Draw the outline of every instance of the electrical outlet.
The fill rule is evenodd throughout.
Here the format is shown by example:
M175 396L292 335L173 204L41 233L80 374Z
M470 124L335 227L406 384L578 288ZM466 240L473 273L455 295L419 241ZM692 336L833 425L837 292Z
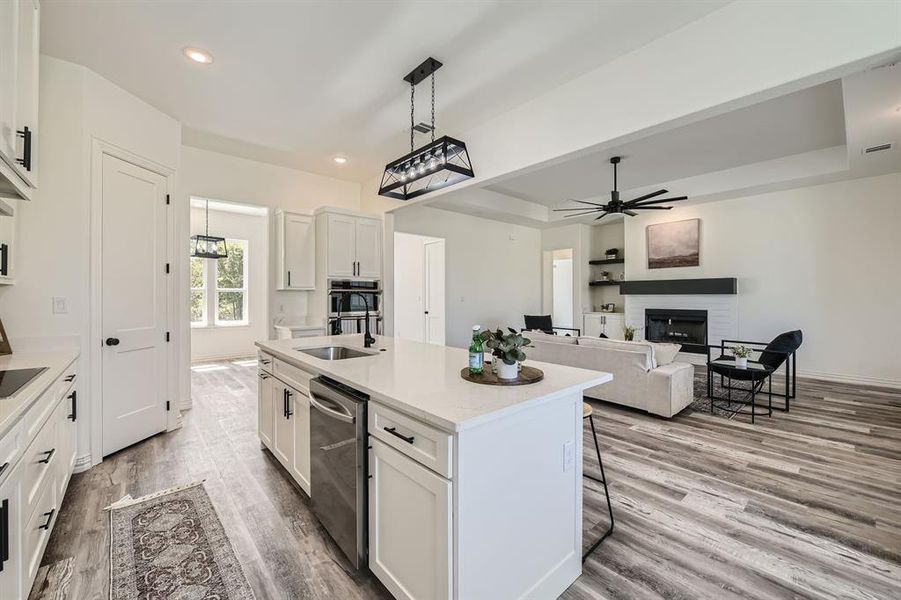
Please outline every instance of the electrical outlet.
M68 306L66 297L52 297L52 314L68 314Z
M568 472L573 465L574 461L574 444L571 440L564 443L563 450L563 473Z

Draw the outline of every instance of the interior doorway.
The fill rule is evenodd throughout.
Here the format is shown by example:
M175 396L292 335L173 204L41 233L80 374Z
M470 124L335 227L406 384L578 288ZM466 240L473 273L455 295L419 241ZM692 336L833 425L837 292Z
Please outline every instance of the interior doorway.
M402 339L444 345L446 336L445 265L445 239L396 232L394 241L394 336Z
M545 251L543 255L543 271L542 275L543 283L543 295L542 307L545 314L551 314L554 326L563 327L574 327L574 315L573 248L567 248Z

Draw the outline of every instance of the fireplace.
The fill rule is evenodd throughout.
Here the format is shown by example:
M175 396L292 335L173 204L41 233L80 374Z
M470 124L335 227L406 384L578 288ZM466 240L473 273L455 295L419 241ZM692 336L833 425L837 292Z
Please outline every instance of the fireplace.
M707 332L707 310L655 309L645 309L645 339L651 341L683 344L681 351L702 354L706 354L708 341Z

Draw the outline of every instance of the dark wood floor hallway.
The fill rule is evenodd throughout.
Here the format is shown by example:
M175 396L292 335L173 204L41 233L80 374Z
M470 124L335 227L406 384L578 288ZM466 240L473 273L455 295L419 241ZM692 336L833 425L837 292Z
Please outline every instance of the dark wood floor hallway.
M595 412L616 514L616 532L588 559L582 577L565 593L564 598L901 598L901 392L799 381L799 396L790 414L779 413L752 426L740 418L734 421L695 412L667 420L597 402ZM256 435L256 375L255 360L196 365L192 377L194 408L185 413L184 427L121 451L90 471L74 476L43 563L75 557L68 598L107 598L109 594L109 517L102 509L127 493L134 497L205 478L211 497L258 598L319 599L388 598L383 586L371 576L354 575L311 513L309 503L268 453L261 451ZM599 485L585 479L585 546L607 527L606 505ZM583 442L587 470L597 472L588 427Z

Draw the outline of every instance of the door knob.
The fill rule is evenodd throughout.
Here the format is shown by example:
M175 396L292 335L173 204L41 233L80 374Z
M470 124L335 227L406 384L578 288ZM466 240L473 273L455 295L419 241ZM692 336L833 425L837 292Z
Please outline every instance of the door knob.
M120 340L114 337L110 337L105 340L105 344L108 346L115 346L119 344Z

